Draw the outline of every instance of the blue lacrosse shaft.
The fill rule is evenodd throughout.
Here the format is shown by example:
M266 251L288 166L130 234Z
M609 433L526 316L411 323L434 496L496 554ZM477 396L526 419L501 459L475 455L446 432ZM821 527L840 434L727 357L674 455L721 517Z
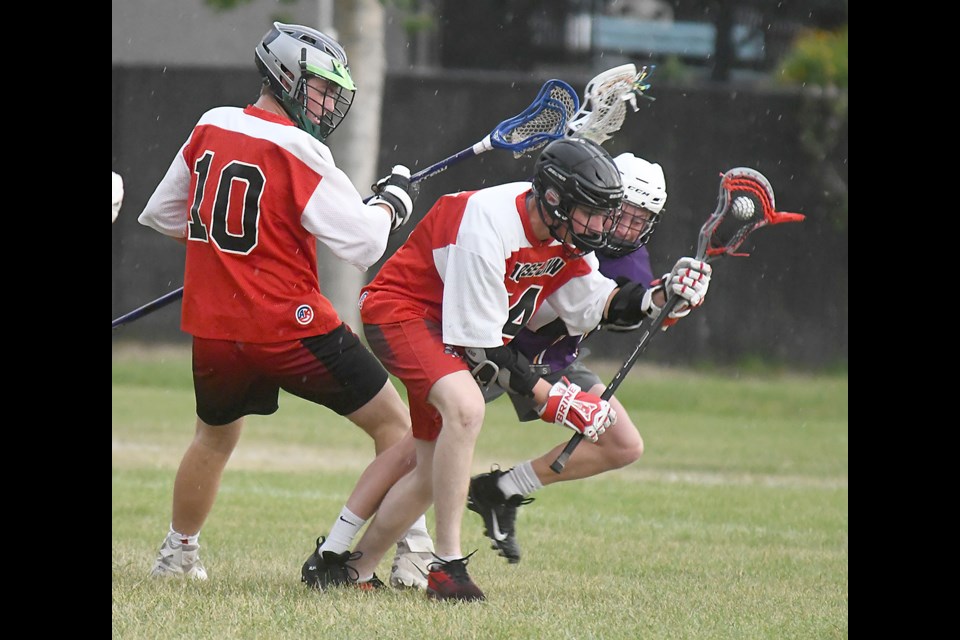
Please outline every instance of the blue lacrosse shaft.
M525 151L563 137L568 118L579 109L579 97L570 85L560 79L550 79L542 86L536 98L523 112L500 123L482 140L463 150L410 176L411 183L416 183L430 177L463 160L496 148L519 152ZM520 127L533 121L548 109L559 113L559 120L553 131L534 133L514 143L508 142L506 137ZM112 329L146 315L181 298L183 294L183 286L112 321ZM574 106L569 111L562 101L554 97L554 90L562 91ZM372 195L363 200L367 204L374 196Z
M184 290L182 286L178 289L170 292L153 301L146 304L117 318L112 321L112 328L116 328L124 324L137 319L169 304L181 298Z

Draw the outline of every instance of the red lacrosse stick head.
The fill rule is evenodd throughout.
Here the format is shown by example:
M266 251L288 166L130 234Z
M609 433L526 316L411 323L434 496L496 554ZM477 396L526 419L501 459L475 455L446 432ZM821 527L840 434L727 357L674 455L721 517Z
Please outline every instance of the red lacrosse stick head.
M745 167L737 167L722 174L717 209L701 230L702 237L708 238L706 256L730 255L735 256L746 256L748 253L735 253L750 233L763 226L802 221L806 217L802 214L776 210L774 193L770 181L758 171ZM719 233L722 227L726 228L726 233Z

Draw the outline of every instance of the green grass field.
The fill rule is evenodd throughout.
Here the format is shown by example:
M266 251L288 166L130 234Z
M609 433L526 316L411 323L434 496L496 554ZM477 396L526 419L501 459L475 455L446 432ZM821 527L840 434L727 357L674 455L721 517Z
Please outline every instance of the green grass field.
M299 581L300 568L320 534L325 534L373 451L364 433L332 412L283 393L275 416L251 417L224 476L219 498L201 537L202 556L211 578L205 583L153 580L146 577L169 523L172 486L176 466L193 433L195 419L189 353L179 348L143 349L115 341L113 350L112 481L112 625L114 638L267 639L611 639L811 639L848 637L848 376L741 373L635 367L617 393L644 436L646 452L638 464L593 478L550 486L534 494L535 502L520 509L517 531L524 555L521 564L509 565L488 547L479 516L467 510L464 521L464 552L478 549L469 571L488 597L484 603L436 603L417 592L390 590L369 594L345 588L322 593L306 589ZM567 440L571 432L542 422L518 423L507 398L490 404L471 472L483 472L495 463L507 468ZM603 379L610 379L617 365L594 367ZM387 580L391 556L377 570Z

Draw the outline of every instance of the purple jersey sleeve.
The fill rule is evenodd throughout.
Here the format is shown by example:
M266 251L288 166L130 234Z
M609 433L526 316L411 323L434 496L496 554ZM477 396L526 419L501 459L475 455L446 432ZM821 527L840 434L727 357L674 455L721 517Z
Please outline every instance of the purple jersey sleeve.
M644 246L627 255L617 258L604 258L598 254L600 266L600 272L605 276L612 279L622 276L632 281L638 282L646 289L654 278L648 251Z
M568 336L561 321L559 319L546 325L536 332L523 328L510 344L536 365L548 365L551 371L557 371L567 367L575 361L579 352L579 344L585 336ZM645 289L653 279L649 255L645 246L625 256L617 258L606 258L597 253L601 274L611 279L621 276L640 283Z

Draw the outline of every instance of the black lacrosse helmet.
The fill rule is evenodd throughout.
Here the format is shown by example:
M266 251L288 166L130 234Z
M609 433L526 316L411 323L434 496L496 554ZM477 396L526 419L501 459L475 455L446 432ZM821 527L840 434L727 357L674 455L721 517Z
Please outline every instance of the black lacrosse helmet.
M584 253L605 247L609 233L615 228L619 209L624 193L619 171L611 156L601 145L584 138L561 138L548 144L542 151L535 164L532 187L542 219L556 240L566 242L567 232L577 250ZM577 206L591 210L587 220L592 221L596 215L602 217L602 231L588 229L576 230L571 217Z

